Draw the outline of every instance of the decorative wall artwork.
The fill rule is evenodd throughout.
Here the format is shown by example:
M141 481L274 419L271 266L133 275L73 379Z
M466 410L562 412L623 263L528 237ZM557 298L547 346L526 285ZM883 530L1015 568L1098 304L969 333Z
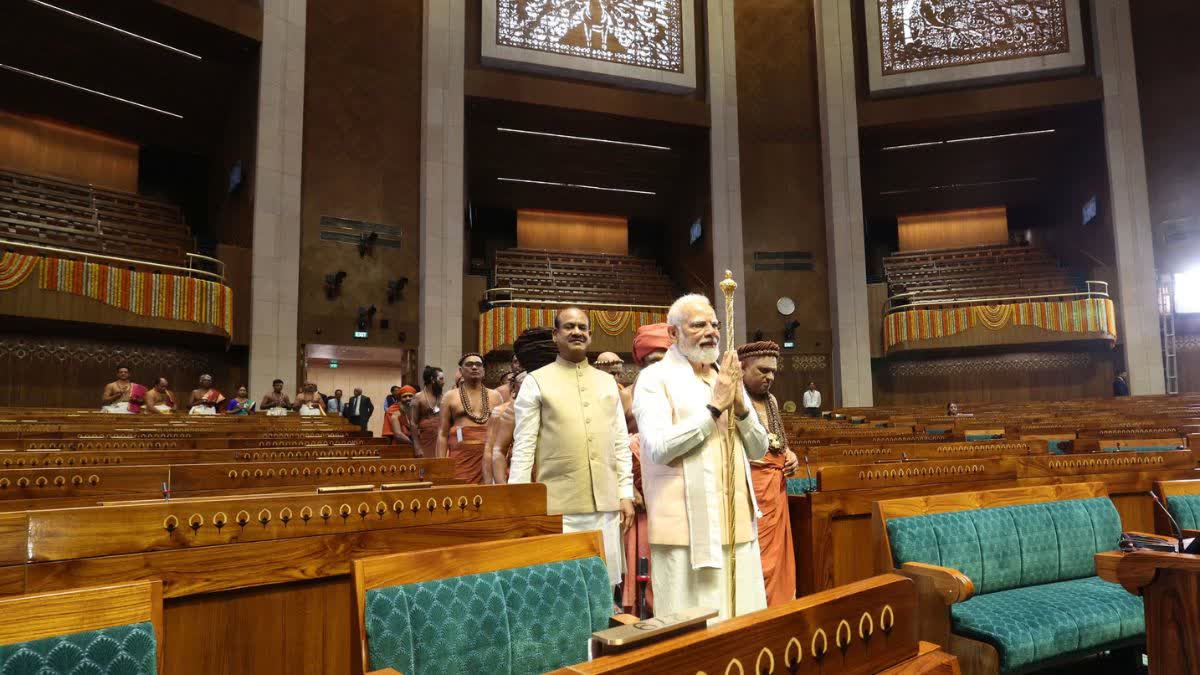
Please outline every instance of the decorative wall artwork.
M942 86L1057 72L1081 68L1085 62L1078 0L864 0L870 90L876 92Z
M544 72L553 72L669 91L689 91L696 87L694 0L484 0L482 18L482 57L485 64Z

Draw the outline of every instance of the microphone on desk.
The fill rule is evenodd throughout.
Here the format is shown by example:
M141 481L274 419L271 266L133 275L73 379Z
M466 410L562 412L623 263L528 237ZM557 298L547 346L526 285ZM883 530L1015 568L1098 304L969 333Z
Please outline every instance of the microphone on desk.
M1159 498L1154 492L1150 492L1151 498L1168 520L1172 528L1173 533L1177 539L1176 551L1182 553L1184 549L1182 530L1175 519Z

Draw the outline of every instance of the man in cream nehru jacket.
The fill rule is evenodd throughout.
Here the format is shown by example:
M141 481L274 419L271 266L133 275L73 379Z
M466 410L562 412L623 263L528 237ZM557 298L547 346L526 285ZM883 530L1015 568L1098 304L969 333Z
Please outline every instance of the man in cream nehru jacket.
M591 340L588 314L577 308L566 308L556 314L553 338L559 354L554 362L528 373L514 402L515 426L509 483L531 483L532 466L537 463L536 481L547 486L547 512L563 516L563 532L599 530L603 537L605 556L612 585L619 584L624 567L621 536L634 522L632 466L626 424L617 383L612 376L589 365L586 352Z

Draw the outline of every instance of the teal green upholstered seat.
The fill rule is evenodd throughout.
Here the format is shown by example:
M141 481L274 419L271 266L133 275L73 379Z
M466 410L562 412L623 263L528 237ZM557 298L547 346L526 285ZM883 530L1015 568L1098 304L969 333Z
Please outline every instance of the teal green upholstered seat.
M1005 438L1003 433L978 432L980 433L969 433L965 434L965 440L968 441L995 440L1001 440Z
M1144 635L1145 630L1142 600L1119 586L1094 577L1083 578L1033 586L977 596L951 607L952 629L954 633L994 644L1000 649L1002 671L1012 671L1065 654L1093 649L1100 652L1108 644Z
M788 478L786 482L786 490L788 495L801 495L816 491L817 487L817 477L797 477L795 478Z
M0 674L13 675L155 675L157 671L157 647L153 624L144 622L0 646Z
M375 669L390 667L409 675L432 673L540 673L588 660L587 642L592 632L606 628L612 612L612 595L607 568L601 558L592 557L368 590L365 615L370 668Z
M1181 528L1190 529L1200 529L1200 494L1183 494L1169 497L1167 501L1168 509Z
M1129 451L1144 452L1169 451L1181 450L1181 446L1177 444L1166 445L1158 444L1151 444L1149 445L1128 445L1120 447L1106 447L1102 449L1105 452L1125 452Z
M1047 441L1047 446L1049 454L1066 454L1073 446L1073 440L1057 439L1052 439Z
M958 569L973 581L977 595L952 607L953 632L992 643L1000 653L1002 670L1008 672L1054 657L1133 638L1144 634L1141 599L1095 576L1094 553L1116 549L1121 535L1120 517L1109 498L1095 498L982 509L890 519L886 524L895 563L918 562Z

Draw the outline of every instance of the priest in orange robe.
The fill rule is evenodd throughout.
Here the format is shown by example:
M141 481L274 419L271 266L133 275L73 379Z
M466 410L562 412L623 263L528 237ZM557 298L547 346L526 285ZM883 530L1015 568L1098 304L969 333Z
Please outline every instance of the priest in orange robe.
M762 459L751 461L751 477L761 515L758 521L758 535L768 606L774 606L796 598L796 566L786 490L786 477L797 469L798 459L788 446L776 399L770 392L778 368L779 346L770 340L742 345L737 351L743 367L743 381L758 415L768 432L768 451Z

